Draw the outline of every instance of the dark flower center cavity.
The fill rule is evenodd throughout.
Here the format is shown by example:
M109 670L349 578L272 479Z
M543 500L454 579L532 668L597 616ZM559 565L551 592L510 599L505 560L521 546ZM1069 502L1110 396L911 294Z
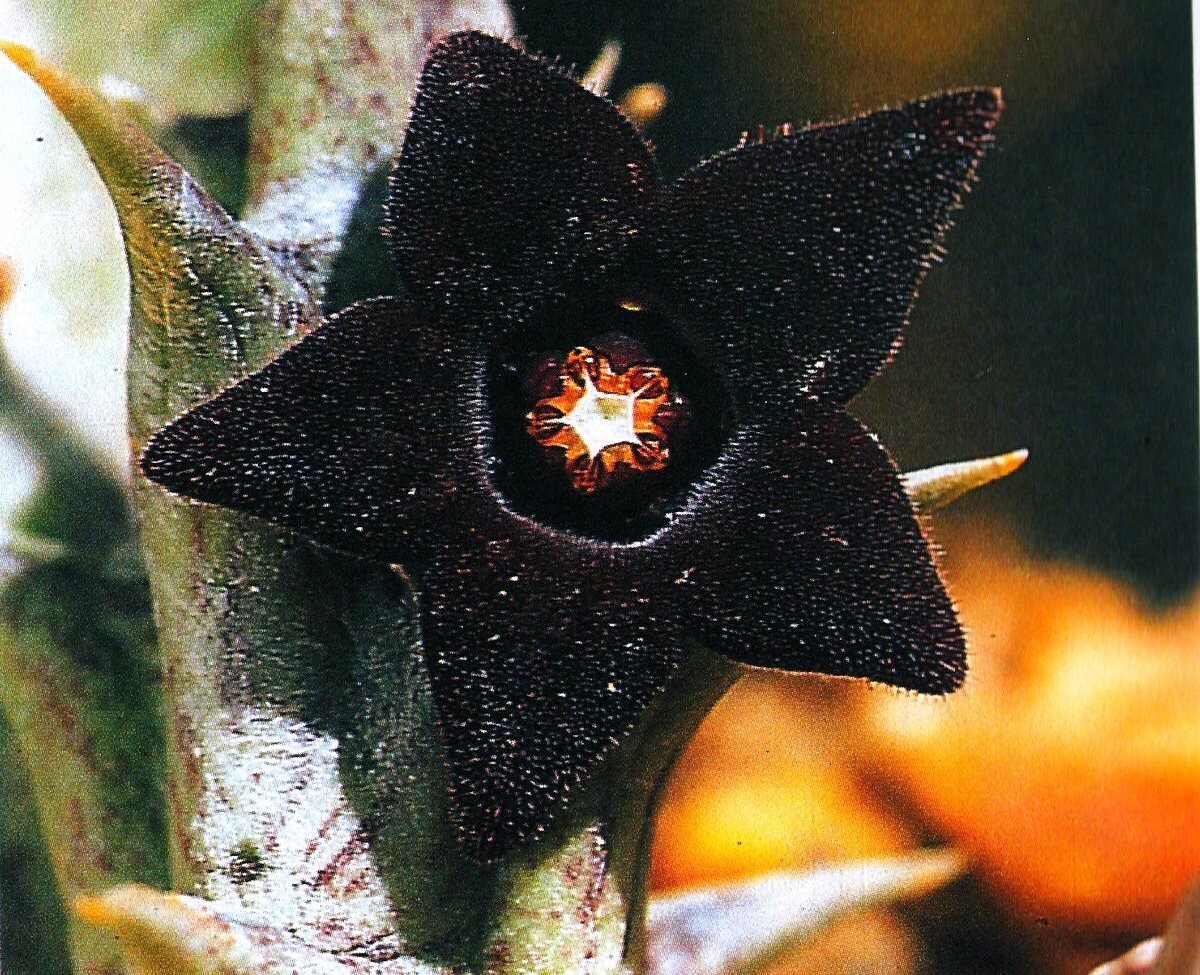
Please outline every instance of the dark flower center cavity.
M665 525L686 500L688 490L705 467L715 459L728 424L726 398L720 380L698 360L671 319L646 298L605 295L553 307L538 317L519 339L499 351L491 364L489 393L495 446L493 472L497 488L514 509L556 528L619 544L639 541Z

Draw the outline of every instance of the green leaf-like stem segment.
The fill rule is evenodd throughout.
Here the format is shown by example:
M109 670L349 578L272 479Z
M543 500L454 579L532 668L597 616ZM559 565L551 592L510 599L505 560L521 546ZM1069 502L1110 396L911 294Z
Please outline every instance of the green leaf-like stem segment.
M342 0L266 0L261 9L251 98L250 147L245 227L275 246L276 255L300 268L311 293L321 294L346 239L347 227L367 179L387 169L400 148L416 85L430 41L442 35L473 27L504 37L512 32L512 21L504 0L461 0L453 4L391 0L358 3Z
M140 568L136 535L122 489L106 468L18 376L0 354L0 427L16 437L37 465L36 486L16 514L12 527L30 542L0 583L0 746L7 767L0 780L0 855L11 856L10 844L20 839L22 858L0 866L0 917L22 922L4 946L5 967L21 971L20 941L42 956L42 965L62 950L64 933L77 966L91 973L117 972L118 958L111 940L72 920L54 925L58 908L44 903L52 890L66 896L119 883L167 884L166 811L162 784L164 748L161 731L162 709L148 588ZM30 923L10 897L39 898ZM29 828L38 822L40 838Z

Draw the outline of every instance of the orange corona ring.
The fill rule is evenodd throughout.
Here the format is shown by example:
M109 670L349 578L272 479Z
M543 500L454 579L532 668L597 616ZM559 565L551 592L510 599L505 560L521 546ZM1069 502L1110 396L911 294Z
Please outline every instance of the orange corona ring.
M537 402L526 417L528 433L543 447L562 452L562 461L574 490L588 495L606 486L621 469L634 473L662 470L668 461L667 431L654 419L660 408L667 404L669 381L657 367L639 365L614 373L608 360L585 347L577 347L568 354L559 373L560 392Z

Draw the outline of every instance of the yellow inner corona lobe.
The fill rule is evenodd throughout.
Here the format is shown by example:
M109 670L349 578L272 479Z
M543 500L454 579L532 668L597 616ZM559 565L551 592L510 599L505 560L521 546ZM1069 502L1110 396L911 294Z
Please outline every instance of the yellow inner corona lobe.
M538 401L526 417L527 431L543 447L562 452L560 457L574 489L587 495L605 487L620 470L634 473L661 470L666 466L668 455L666 432L655 420L655 414L667 402L669 383L658 367L638 365L616 374L606 359L583 346L569 352L559 374L560 392Z

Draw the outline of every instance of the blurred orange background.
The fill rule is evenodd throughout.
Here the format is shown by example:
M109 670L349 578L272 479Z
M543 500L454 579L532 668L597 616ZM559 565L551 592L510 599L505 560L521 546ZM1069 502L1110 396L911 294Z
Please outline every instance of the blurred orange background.
M945 699L932 699L830 678L790 678L761 671L741 681L711 714L679 764L659 821L651 882L659 892L783 869L802 869L946 842L966 852L988 908L1014 939L1057 944L1039 966L1048 971L1080 971L1112 946L1161 930L1187 886L1200 874L1200 593L1159 612L1141 603L1131 589L1091 571L1033 560L994 522L961 522L946 537L945 569L973 642L972 671L965 689ZM844 940L862 944L885 937L874 931ZM830 950L844 968L847 952Z

